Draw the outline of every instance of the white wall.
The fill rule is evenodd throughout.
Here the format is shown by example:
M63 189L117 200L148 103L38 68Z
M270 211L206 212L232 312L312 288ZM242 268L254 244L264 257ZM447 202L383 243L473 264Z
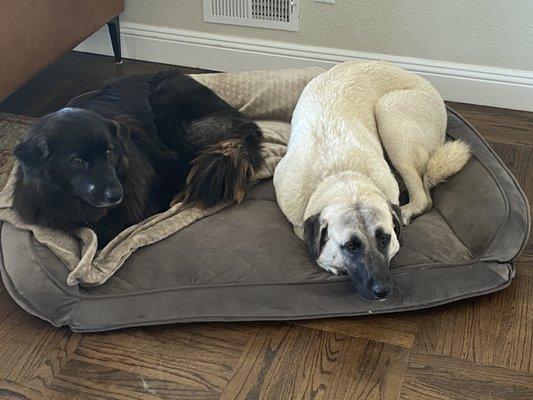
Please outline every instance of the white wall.
M349 59L364 60L387 60L416 73L431 81L447 100L533 111L533 0L336 0L336 4L317 3L312 0L300 0L299 31L294 32L204 23L202 14L203 0L126 0L126 10L121 16L123 53L125 57L144 60L224 71L232 71L314 66L328 67ZM112 54L107 32L104 28L79 46L76 50L103 54Z
M126 10L122 16L123 21L210 33L261 39L394 55L515 69L533 70L533 0L336 0L336 4L317 3L312 0L300 0L300 32L277 31L206 23L202 23L202 0L126 0Z

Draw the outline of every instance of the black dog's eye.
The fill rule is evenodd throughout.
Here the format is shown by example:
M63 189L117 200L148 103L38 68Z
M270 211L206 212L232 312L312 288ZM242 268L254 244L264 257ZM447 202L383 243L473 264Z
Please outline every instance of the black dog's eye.
M376 237L377 242L383 247L389 246L388 245L391 239L391 235L387 234L380 229L378 230L377 230L375 235Z
M362 244L360 240L356 238L353 238L342 246L345 250L352 252L359 250L362 246Z
M113 151L111 149L107 149L104 154L106 155L104 156L108 159L112 158L113 156Z
M71 160L71 164L77 167L80 167L84 165L85 164L85 160L83 158L79 157L73 157Z

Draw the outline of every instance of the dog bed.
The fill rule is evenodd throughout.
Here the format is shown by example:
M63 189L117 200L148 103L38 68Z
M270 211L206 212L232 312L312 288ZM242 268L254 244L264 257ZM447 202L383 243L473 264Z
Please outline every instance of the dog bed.
M401 249L392 261L394 296L382 302L370 302L358 296L347 279L324 272L308 259L306 247L297 237L277 206L271 179L264 179L254 186L243 203L197 215L165 239L136 245L144 236L128 237L128 246L116 268L97 276L99 280L91 281L83 271L99 269L93 262L99 257L88 250L90 240L79 246L78 263L91 258L74 280L69 278L76 269L60 250L33 233L31 227L17 226L17 221L4 216L0 231L0 269L5 286L12 297L25 310L58 326L68 326L75 331L101 331L134 326L197 321L281 320L357 315L419 309L492 292L505 288L514 276L513 261L527 241L530 224L527 200L512 175L474 129L451 109L448 113L448 136L469 142L474 155L464 169L433 191L434 208L414 221L404 229ZM198 78L243 112L257 119L288 121L295 103L305 83L320 70L293 71L214 75ZM284 145L274 135L269 145ZM272 171L264 171L258 178L266 178ZM243 82L239 90L235 90L235 82Z

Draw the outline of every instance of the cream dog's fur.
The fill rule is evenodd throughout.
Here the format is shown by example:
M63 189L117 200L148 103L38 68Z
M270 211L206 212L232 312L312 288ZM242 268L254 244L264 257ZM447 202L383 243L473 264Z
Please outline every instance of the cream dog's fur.
M399 248L398 236L402 218L405 224L432 207L429 189L461 169L468 160L470 153L467 145L459 141L445 142L446 112L442 97L426 80L392 65L380 62L364 63L348 62L336 66L312 80L303 91L293 115L292 130L287 153L275 170L274 181L279 205L299 236L307 242L311 255L321 267L333 273L348 272L358 289L371 297L387 297L392 289L388 269L389 261ZM393 166L403 179L409 194L409 203L401 207L401 217L398 212L399 196L398 184L385 158L384 150Z

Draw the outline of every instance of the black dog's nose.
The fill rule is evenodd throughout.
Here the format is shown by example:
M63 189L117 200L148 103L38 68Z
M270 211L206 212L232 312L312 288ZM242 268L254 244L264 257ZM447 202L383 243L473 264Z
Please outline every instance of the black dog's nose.
M106 202L113 203L117 203L121 201L122 200L123 192L121 189L107 189L104 193L104 197Z
M375 283L372 287L371 289L374 296L379 299L383 299L387 298L391 295L392 291L392 289L390 285L381 283Z

